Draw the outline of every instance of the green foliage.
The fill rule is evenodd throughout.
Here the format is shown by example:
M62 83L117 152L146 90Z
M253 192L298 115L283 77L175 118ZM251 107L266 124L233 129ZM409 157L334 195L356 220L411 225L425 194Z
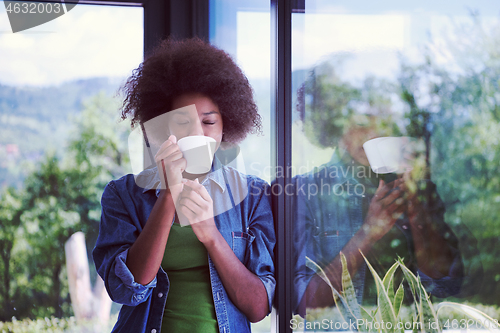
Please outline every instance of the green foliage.
M126 122L120 123L117 111L120 105L117 100L109 98L105 94L101 93L83 104L84 111L74 119L74 125L75 129L73 133L70 137L68 148L69 165L77 169L82 173L91 173L90 178L103 182L109 181L110 177L116 177L124 174L129 164L129 157L127 149L128 137L130 129Z
M71 117L79 114L82 109L82 104L100 92L110 95L115 93L118 85L117 81L107 78L95 78L68 82L58 86L53 86L40 88L36 87L16 87L0 85L0 156L8 156L3 149L7 144L18 146L19 153L10 155L7 159L0 160L0 187L13 186L21 188L23 180L43 157L47 149L54 149L60 158L65 154L64 147L60 144L66 142L72 122Z
M98 234L100 210L100 198L105 184L110 178L119 176L126 171L123 164L128 162L125 152L129 128L124 124L118 124L117 102L103 94L98 94L83 105L84 109L79 116L73 118L73 133L61 159L54 151L48 151L38 165L25 178L22 192L18 193L12 189L5 190L0 196L0 222L2 227L0 231L0 253L3 259L0 267L4 268L0 288L0 301L2 305L0 320L8 320L14 316L18 318L67 317L72 313L68 292L65 264L64 244L75 231L83 231L86 235L88 254L90 255Z
M422 137L426 140L427 166L431 177L436 184L441 198L445 201L447 221L461 240L461 252L468 280L465 284L470 289L467 294L474 294L473 301L491 304L498 304L500 273L498 262L500 250L497 244L500 221L500 176L498 169L500 162L500 92L500 23L486 24L477 16L472 16L472 23L458 25L442 38L439 46L430 43L425 54L426 61L417 65L402 64L399 79L400 93L409 110L405 116L408 120L407 133ZM441 54L446 54L452 59L445 63L438 61L438 49ZM485 274L482 283L478 277L483 269ZM474 236L478 241L476 246L471 240Z
M497 320L493 319L499 312L489 315L485 312L465 304L449 302L444 302L434 305L421 282L419 277L414 275L405 265L401 259L395 262L382 278L378 274L367 259L363 256L368 267L375 281L377 289L377 304L375 308L369 310L359 306L355 299L355 291L348 271L346 258L341 251L342 273L342 293L336 290L321 267L306 256L306 265L316 271L319 276L330 286L337 310L340 315L320 313L318 317L308 315L307 320L313 322L317 321L317 318L328 318L333 321L340 321L348 323L356 323L356 330L364 332L402 332L409 329L406 325L410 324L412 331L427 332L441 332L443 328L450 329L455 327L450 324L450 316L452 320L463 319L455 314L460 311L466 318L473 320L469 324L477 322L481 323L482 327L492 330L500 327ZM401 283L395 293L393 279L397 269L402 270L406 282L410 287L414 302L411 307L402 307L402 301L404 297L404 290ZM438 312L450 307L454 312L444 313L448 316L447 321L438 320Z
M7 188L0 201L0 272L2 272L0 278L0 295L2 302L0 307L7 309L9 306L13 296L11 285L12 263L11 265L12 252L19 227L21 223L22 205L21 194L13 188Z
M44 317L33 320L29 319L18 320L14 317L12 321L8 322L0 322L0 333L64 333L93 332L107 332L111 331L113 325L116 321L118 315L114 315L109 321L108 325L103 325L99 322L94 321L78 322L77 324L75 317L62 318L50 317Z

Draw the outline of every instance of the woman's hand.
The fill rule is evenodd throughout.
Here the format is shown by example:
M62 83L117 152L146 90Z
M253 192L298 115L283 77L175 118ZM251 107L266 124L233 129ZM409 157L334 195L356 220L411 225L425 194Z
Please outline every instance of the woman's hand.
M213 202L205 187L199 183L198 178L194 181L190 180L183 180L184 187L179 197L177 204L177 210L180 214L180 220L186 219L191 226L199 241L205 244L214 240L219 232L214 221Z
M407 208L406 202L403 198L405 188L404 187L404 180L400 178L388 184L381 180L373 198L371 201L365 222L362 228L370 240L374 242L383 237L392 227L396 221Z
M186 167L186 162L180 149L177 143L177 138L172 134L160 147L160 148L155 156L155 161L157 165L160 176L162 189L167 189L171 191L175 187L179 187L178 193L182 187L182 174Z

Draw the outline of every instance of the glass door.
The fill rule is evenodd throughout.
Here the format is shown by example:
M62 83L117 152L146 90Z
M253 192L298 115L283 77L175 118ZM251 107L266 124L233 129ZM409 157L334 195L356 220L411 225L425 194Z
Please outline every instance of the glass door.
M270 5L269 1L243 1L219 0L210 2L210 42L230 54L246 75L254 91L254 99L259 110L259 114L262 118L262 132L250 135L237 147L238 153L236 159L228 164L249 175L253 175L265 180L270 184L272 177L270 164L271 158L271 83L270 74L271 70ZM271 332L271 316L267 316L264 320L251 324L252 332Z
M294 296L291 300L294 314L290 327L294 332L351 330L370 331L387 328L411 330L418 327L447 329L492 327L495 323L483 317L463 316L464 305L489 313L492 318L498 318L499 286L500 275L496 242L500 221L498 214L500 192L499 95L500 5L490 1L403 2L399 1L306 1L304 11L292 13L292 163L293 231ZM425 320L418 317L423 311L413 305L424 299L426 294L436 310L441 306L437 317L424 315ZM439 304L444 301L457 302L454 309Z

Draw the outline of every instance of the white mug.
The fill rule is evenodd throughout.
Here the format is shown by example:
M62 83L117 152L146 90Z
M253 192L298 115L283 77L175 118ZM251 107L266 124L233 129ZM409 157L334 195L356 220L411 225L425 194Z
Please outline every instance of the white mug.
M406 171L412 170L412 161L414 158L414 154L413 139L409 137L380 137L368 141L363 144L363 148L370 164L371 169L376 173L380 174L395 173L403 173Z
M191 174L203 174L209 172L211 168L216 147L216 140L210 137L204 136L188 136L178 140L177 144L182 152L187 162L186 170L185 171Z

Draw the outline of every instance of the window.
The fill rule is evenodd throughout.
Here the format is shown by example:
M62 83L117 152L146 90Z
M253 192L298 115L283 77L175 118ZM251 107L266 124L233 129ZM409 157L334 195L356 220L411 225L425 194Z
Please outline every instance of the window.
M494 129L498 128L497 105L498 76L497 56L500 7L492 2L421 2L414 4L391 1L376 3L361 1L306 1L303 10L291 12L291 88L288 113L291 117L291 166L290 178L297 191L293 193L292 220L294 242L291 256L294 270L293 332L352 329L346 326L352 318L358 330L367 330L373 325L380 325L383 317L369 316L356 306L354 299L369 312L376 308L378 290L371 272L357 250L361 249L377 274L383 277L398 258L420 278L435 307L445 299L491 312L498 305L497 268L489 258L496 251L493 240L499 221L492 208L498 195L496 163L500 152ZM354 288L348 305L353 315L343 313L345 324L339 311L346 308L339 300L335 307L330 288L320 277L322 269L335 288L342 290L340 252L345 253ZM443 330L459 326L460 314L442 308L439 318ZM407 329L417 324L411 316L401 312L399 325ZM412 290L403 284L405 296L402 309L411 309ZM398 288L403 275L399 270L394 276L394 291ZM387 209L389 216L383 216L377 209ZM478 327L495 324L477 322Z
M118 122L119 98L115 97L118 88L143 59L143 11L141 7L96 6L80 4L56 19L28 30L12 33L4 4L0 8L0 123L2 127L0 134L0 238L2 282L0 289L1 314L0 327L11 331L12 318L16 317L21 325L40 329L45 317L53 325L58 325L61 329L75 327L75 315L79 325L104 325L100 328L107 332L116 319L118 307L112 306L110 319L111 300L95 301L106 295L102 281L96 283L96 272L92 261L86 265L98 233L100 210L99 200L103 187L110 177L118 177L129 172L126 141L130 125ZM82 287L71 297L80 297L80 301L73 299L73 309L68 291L74 286L69 284L67 275L75 272L70 266L82 272L78 282ZM84 231L87 249L82 237L75 244L84 246L65 250L66 240L76 231ZM83 320L90 317L101 318L102 322L89 323ZM70 253L83 260L77 262L74 257L64 257ZM45 8L52 3L39 3ZM58 322L52 316L62 318Z

